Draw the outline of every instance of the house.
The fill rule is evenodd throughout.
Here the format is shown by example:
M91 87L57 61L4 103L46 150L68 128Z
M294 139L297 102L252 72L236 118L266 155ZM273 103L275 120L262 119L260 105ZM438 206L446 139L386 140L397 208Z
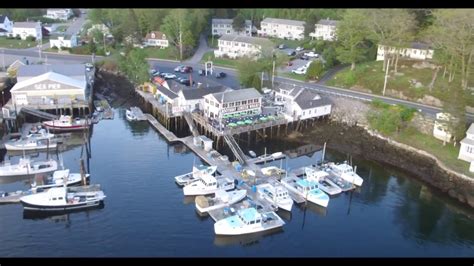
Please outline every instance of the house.
M461 147L460 147L458 159L464 160L465 161L470 162L474 161L474 123L470 125L470 126L466 133L466 137L459 143L461 143Z
M267 37L272 37L284 39L296 40L300 40L304 39L304 28L305 22L303 21L292 20L271 18L266 18L261 21L260 28L261 28L258 32L259 36Z
M86 68L84 64L55 64L53 65L23 65L19 67L17 74L17 81L20 82L28 80L38 76L49 72L53 72L81 81L86 81L90 80L91 72L86 71Z
M8 75L12 78L17 77L18 69L21 67L19 66L24 66L28 64L30 62L28 62L25 57L23 60L18 60L20 59L15 60L7 69L7 71Z
M319 39L327 41L332 41L336 40L336 31L337 25L339 21L335 20L330 20L329 18L327 19L322 19L316 24L315 25L315 31L310 33L309 35L314 39Z
M86 89L87 85L86 81L80 81L76 79L50 71L43 74L27 80L21 81L16 83L11 90L13 105L17 105L42 106L47 105L54 106L57 104L71 104L77 102L83 102L87 100Z
M267 39L263 38L243 36L233 35L224 35L218 39L218 49L214 51L215 57L222 57L226 56L233 59L246 56L251 57L256 57L260 56L263 48L266 47L271 47L273 46L272 42Z
M226 91L230 91L231 89L221 86L215 86L213 87L206 87L195 89L183 89L178 92L179 104L183 111L191 112L195 110L204 110L204 96L210 94Z
M235 31L232 25L233 23L233 19L220 19L216 18L215 20L213 17L212 22L212 34L220 36L225 35L233 35L252 36L252 24L251 20L245 20L245 28L241 31Z
M160 104L163 105L164 111L170 115L177 115L182 112L182 110L179 104L179 98L178 94L182 87L172 82L169 87L168 82L165 82L156 84L157 88L155 95L155 99L157 99Z
M70 48L78 46L77 40L77 36L74 34L64 34L62 35L54 35L50 37L50 48L56 47L59 49L66 47L66 48Z
M149 33L148 33L145 38L145 45L150 46L157 46L163 48L165 48L169 46L169 42L167 39L165 34L161 32L157 31L153 31Z
M262 111L262 96L255 88L250 88L246 89L242 89L209 94L204 96L204 103L203 107L205 116L209 118L217 119L229 114L238 114L242 116L259 115Z
M44 17L57 20L63 20L65 21L74 15L73 14L72 9L47 9L47 13Z
M283 112L286 118L290 121L302 120L323 117L331 114L332 104L328 97L323 97L313 90L305 88L279 84L275 89L275 105L283 105Z
M11 35L14 37L20 36L21 39L24 40L29 36L35 37L36 40L41 40L42 38L42 30L41 23L39 22L14 22Z
M452 138L452 134L449 132L447 124L449 120L453 119L451 115L448 113L437 113L436 115L436 119L434 123L433 132L433 136L438 139L444 142L450 142Z
M12 32L13 24L13 23L11 20L10 21L6 15L0 15L0 36L5 36L10 33Z
M424 60L428 59L432 59L433 57L434 50L429 48L431 47L427 44L416 42L412 42L409 47L402 48L398 48L400 56L407 58L414 59ZM377 56L376 61L384 60L385 50L387 50L387 55L396 55L396 48L392 46L387 46L378 44Z

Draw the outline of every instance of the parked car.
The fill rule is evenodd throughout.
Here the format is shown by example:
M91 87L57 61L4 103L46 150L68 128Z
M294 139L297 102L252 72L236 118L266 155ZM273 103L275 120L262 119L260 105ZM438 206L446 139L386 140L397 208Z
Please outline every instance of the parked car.
M300 58L300 59L305 60L309 60L309 57L306 55L302 55Z
M191 86L191 82L190 80L186 78L183 78L179 80L180 83L187 86ZM193 81L192 84L193 85L197 82Z
M284 44L281 44L277 47L280 49L285 49L288 47Z
M200 71L198 72L200 76L205 76L206 75L206 71L204 69L200 69L202 70L198 70Z
M303 66L304 67L301 67L295 70L292 70L292 73L300 75L302 75L306 74L307 68Z
M216 72L216 78L219 78L217 79L221 78L225 78L226 77L226 73L222 72L218 72L217 74Z
M319 56L320 55L316 53L312 51L304 54L305 55L312 58L318 58Z
M175 79L177 76L175 74L167 73L163 73L162 77L167 80L170 79Z
M182 68L184 68L184 66L180 65L181 66L177 66L174 70L176 72L181 72Z
M188 66L185 66L181 68L180 72L183 73L189 73L193 72L193 71L192 67Z
M288 51L287 55L290 56L295 56L296 55L296 51L292 50Z
M301 47L297 47L296 50L298 52L302 51L305 49Z

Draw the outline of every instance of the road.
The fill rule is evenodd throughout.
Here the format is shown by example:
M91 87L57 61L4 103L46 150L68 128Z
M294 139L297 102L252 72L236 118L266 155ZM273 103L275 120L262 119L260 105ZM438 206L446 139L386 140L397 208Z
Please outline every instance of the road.
M289 84L292 86L299 86L315 90L330 95L349 97L366 101L370 101L374 99L379 99L390 104L401 104L415 108L428 115L433 116L443 109L435 107L413 102L355 91L339 88L327 86L322 84L308 83L287 78L279 77L275 77L275 81ZM206 84L214 85L221 84L236 89L241 87L237 79L237 74L236 70L215 66L215 71L221 71L227 74L227 77L218 80L214 77L201 77L197 75L197 70L205 68L200 64L187 64L194 68L193 80ZM75 55L64 54L43 53L43 56L47 54L48 61L61 62L81 63L92 62L91 56ZM17 58L27 57L31 63L38 59L38 53L30 51L18 49L4 49L6 66L9 62L7 58ZM174 73L173 69L177 66L184 64L179 62L166 60L153 59L148 61L151 67L158 63L160 72L167 72ZM469 122L474 121L474 113L466 113ZM103 57L97 56L96 61Z

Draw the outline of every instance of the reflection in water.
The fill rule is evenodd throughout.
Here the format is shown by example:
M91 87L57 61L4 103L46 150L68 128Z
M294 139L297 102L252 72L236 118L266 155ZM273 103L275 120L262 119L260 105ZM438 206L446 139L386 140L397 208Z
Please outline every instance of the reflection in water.
M183 204L187 205L190 204L194 204L195 202L195 196L184 196L183 199Z
M306 209L308 209L313 212L317 214L319 216L323 217L327 215L327 208L320 206L311 202L306 202L308 203L295 204L299 209L305 211L306 213Z
M226 236L216 235L214 241L214 245L219 246L240 245L246 247L255 245L259 244L261 239L268 236L273 235L277 235L283 233L284 231L282 227L277 228L262 232L243 235L230 236Z
M277 212L278 216L279 216L284 220L286 221L284 222L290 222L292 217L292 213L288 211L280 209Z

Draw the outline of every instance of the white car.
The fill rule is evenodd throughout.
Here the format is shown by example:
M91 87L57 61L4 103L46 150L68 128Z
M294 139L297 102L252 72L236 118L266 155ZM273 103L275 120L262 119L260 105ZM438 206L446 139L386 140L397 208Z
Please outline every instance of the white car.
M181 70L185 67L181 65L179 66L178 66L173 70L176 72L181 72Z
M309 61L309 63L308 61L304 67L306 68L310 68L309 67L313 61Z
M307 68L303 66L304 67L299 67L298 69L294 70L292 70L292 73L300 75L305 75L307 70Z
M319 54L315 53L311 51L312 52L310 52L303 54L309 57L311 57L318 58L319 56Z
M164 73L163 76L163 78L168 79L175 79L177 76L174 74L168 73Z
M305 50L301 47L298 47L295 49L297 53L298 52Z

